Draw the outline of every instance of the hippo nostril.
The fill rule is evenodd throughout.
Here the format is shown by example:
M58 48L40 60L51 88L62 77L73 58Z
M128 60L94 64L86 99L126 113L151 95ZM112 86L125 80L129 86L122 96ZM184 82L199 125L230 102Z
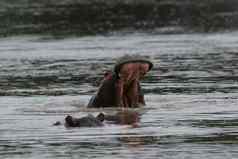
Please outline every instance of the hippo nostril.
M58 126L62 124L60 123L62 122L58 121L53 124L54 126Z

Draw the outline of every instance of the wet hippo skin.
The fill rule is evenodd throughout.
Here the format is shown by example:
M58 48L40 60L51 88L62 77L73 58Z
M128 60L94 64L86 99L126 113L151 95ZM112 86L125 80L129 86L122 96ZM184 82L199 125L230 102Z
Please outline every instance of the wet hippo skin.
M79 118L76 118L70 115L67 115L65 118L65 124L63 124L67 127L99 127L104 126L104 121L109 122L113 124L128 125L132 125L137 123L140 121L140 117L138 112L125 110L124 111L120 111L115 114L111 115L112 114L99 113L95 118L93 115L89 114L88 116ZM57 126L62 124L58 121L53 124L53 125Z
M119 103L118 105L119 98L118 100L119 96L117 94L117 82L118 80L115 74L113 74L111 78L103 80L103 81L100 87L96 96L93 96L89 103L87 107L90 108L111 107L120 107ZM139 93L138 98L140 106L141 105L145 105L144 95L141 89L140 84L141 83L138 83L137 88ZM128 107L132 107L131 105Z
M123 56L116 64L114 70L109 73L105 75L99 88L96 95L92 97L88 105L89 108L110 107L138 107L145 104L144 96L140 85L140 81L145 75L149 71L150 71L153 65L150 61L146 60L139 56Z
M80 118L75 118L71 116L70 115L66 116L65 121L65 126L70 127L98 127L103 126L103 122L104 118L99 118L103 115L100 115L96 117L92 116L94 115L89 114L88 116Z
M94 115L89 114L88 116L79 118L76 118L70 115L68 115L65 117L65 121L64 125L67 127L100 127L104 125L103 123L104 119L104 114L100 114L96 117L92 116ZM62 125L62 123L58 121L53 124L55 126Z
M138 123L140 120L140 114L135 111L123 110L125 111L120 111L113 115L105 114L102 115L104 115L104 120L107 121L108 121L115 124L126 125L132 125ZM98 115L102 114L103 113L101 113Z

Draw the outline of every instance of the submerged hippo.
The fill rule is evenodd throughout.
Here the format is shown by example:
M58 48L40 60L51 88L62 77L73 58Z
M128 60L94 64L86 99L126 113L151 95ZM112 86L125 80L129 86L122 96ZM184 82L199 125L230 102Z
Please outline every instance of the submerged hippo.
M89 114L88 116L80 118L75 118L69 115L65 118L65 125L69 127L99 127L105 125L103 124L104 118L103 114L100 114L96 117L92 116L94 115Z
M104 114L100 113L98 116L94 117L93 115L89 114L88 116L79 118L71 117L73 116L67 115L65 118L65 124L63 124L67 127L99 127L105 125L103 124L104 118ZM58 126L56 125L61 125L61 122L57 121L57 122L52 125Z
M140 114L134 111L130 111L126 110L127 111L120 111L113 115L109 115L104 113L99 113L95 118L93 115L89 114L88 116L80 118L76 118L69 115L65 117L65 126L68 127L99 127L104 126L104 123L102 122L106 121L109 122L113 124L128 125L133 125L138 123L140 119L139 115ZM62 124L59 122L57 122L53 124L56 126Z
M114 124L127 125L131 125L136 124L140 121L140 117L139 113L138 113L135 111L123 110L125 111L120 111L113 115L103 114L101 113L98 115L102 114L104 116L104 120L107 121L108 121Z
M96 95L92 97L87 107L93 108L104 107L137 107L141 105L145 105L144 96L141 90L140 81L145 75L148 72L152 69L153 65L150 61L146 60L144 57L137 55L127 55L120 58L116 64L113 71L106 74L102 82Z

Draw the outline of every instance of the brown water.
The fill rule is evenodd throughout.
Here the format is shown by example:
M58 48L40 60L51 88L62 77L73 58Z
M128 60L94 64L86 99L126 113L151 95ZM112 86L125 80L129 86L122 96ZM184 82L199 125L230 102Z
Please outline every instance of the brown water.
M0 115L0 152L1 158L35 158L112 158L185 159L196 159L200 158L217 159L229 159L238 157L238 106L238 77L238 31L229 33L205 34L176 34L166 35L141 33L131 34L113 34L109 36L95 36L79 38L55 39L44 37L34 37L24 36L4 38L0 39ZM128 125L107 125L101 128L80 128L68 129L63 126L56 127L51 125L58 120L63 121L64 117L69 114L80 117L91 113L95 115L99 112L113 112L116 110L89 110L84 107L97 89L97 83L102 77L103 71L112 68L116 59L124 54L134 54L139 53L150 57L155 66L142 83L147 105L137 110L141 113L141 120L138 127L134 128Z

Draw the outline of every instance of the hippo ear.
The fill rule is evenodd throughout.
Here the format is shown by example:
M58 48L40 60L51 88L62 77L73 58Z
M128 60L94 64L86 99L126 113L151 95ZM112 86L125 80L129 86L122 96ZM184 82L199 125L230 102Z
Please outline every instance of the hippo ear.
M65 118L65 122L67 126L74 127L75 125L74 124L73 117L69 115L68 114Z
M96 118L100 121L103 122L105 118L105 115L103 113L99 113Z

